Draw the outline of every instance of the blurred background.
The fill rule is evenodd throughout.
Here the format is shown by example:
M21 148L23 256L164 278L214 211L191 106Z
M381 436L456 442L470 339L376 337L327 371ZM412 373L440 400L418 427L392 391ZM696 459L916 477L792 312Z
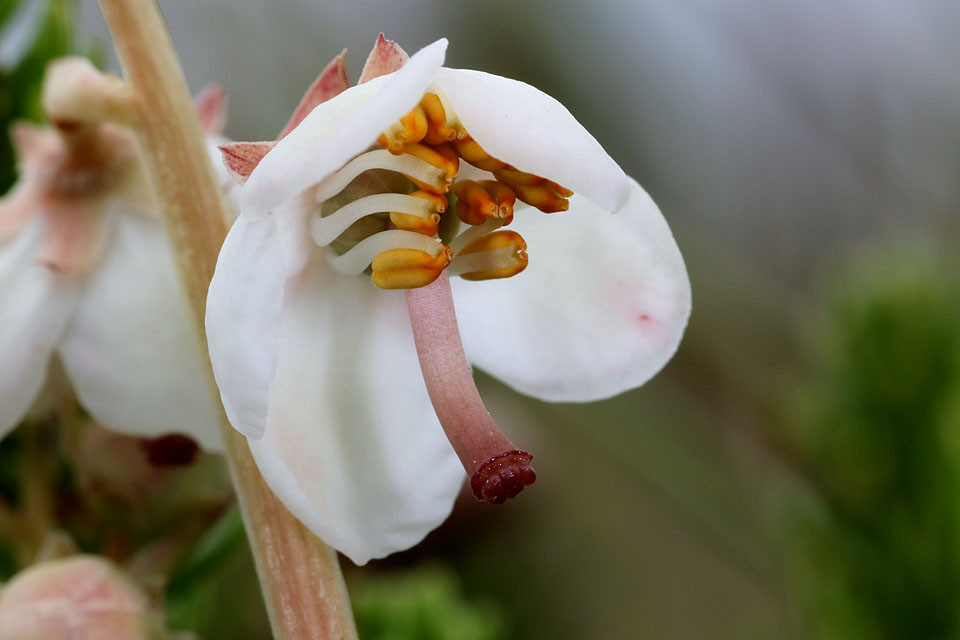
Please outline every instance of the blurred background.
M559 99L660 204L688 264L695 299L691 322L677 356L652 383L609 401L587 405L549 405L524 398L479 373L481 393L514 440L537 454L538 485L505 509L488 509L463 499L448 522L414 550L359 569L344 562L363 638L487 639L502 638L960 638L960 181L960 4L935 0L727 0L628 0L336 1L160 0L192 90L216 80L230 91L228 137L246 140L272 139L319 70L346 46L353 81L380 30L412 52L442 36L450 38L447 66L479 69L527 81ZM238 519L219 497L204 496L221 509L164 586L169 624L209 638L263 638L267 635ZM68 50L88 53L107 69L118 70L98 7L93 0L0 1L0 111L4 119L39 116L32 102L43 60ZM30 447L20 434L0 447L12 468ZM8 149L0 158L5 185L13 176ZM104 545L105 533L89 533L79 542ZM169 491L136 504L172 502ZM147 537L145 525L125 543L134 546Z

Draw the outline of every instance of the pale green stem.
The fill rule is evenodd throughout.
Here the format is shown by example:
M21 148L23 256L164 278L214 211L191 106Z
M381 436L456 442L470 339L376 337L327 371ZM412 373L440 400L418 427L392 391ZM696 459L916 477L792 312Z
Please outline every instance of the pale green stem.
M205 149L202 130L162 17L154 0L99 0L133 93L134 120L160 200L182 281L195 317L197 330L205 345L203 326L206 295L226 229L226 205ZM221 411L221 430L233 480L248 533L276 640L328 639L347 640L357 637L348 598L335 551L326 546L287 511L264 482L250 452L246 439L234 431Z

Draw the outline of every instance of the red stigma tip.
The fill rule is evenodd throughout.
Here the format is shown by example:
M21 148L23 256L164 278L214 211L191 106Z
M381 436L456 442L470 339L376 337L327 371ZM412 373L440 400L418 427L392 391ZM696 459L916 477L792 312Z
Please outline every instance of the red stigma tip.
M525 451L514 450L503 453L488 460L474 473L470 480L471 488L477 500L494 504L502 504L508 499L513 498L521 492L525 486L532 484L536 481L536 473L530 465L533 456Z
M173 467L186 466L192 463L199 452L199 447L195 441L188 436L174 433L151 439L145 439L141 441L150 463L155 466L162 467Z

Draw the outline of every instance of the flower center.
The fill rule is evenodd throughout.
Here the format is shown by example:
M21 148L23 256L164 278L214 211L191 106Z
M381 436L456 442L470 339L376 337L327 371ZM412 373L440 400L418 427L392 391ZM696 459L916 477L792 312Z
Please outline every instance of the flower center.
M440 91L426 93L418 105L378 137L379 146L358 156L314 187L318 208L310 218L310 234L333 270L350 275L368 274L373 284L383 289L405 289L418 356L429 395L443 429L467 471L475 498L500 505L536 480L529 453L519 450L499 429L480 398L463 351L447 274L473 281L512 277L527 268L526 241L517 232L503 229L525 204L547 213L565 211L572 192L547 179L520 170L488 154L467 132Z
M489 155L467 132L440 91L426 93L418 105L378 137L380 146L361 154L316 186L315 195L319 207L310 220L310 234L333 270L348 275L368 274L374 285L386 289L413 289L431 284L444 270L472 281L505 278L521 273L527 265L526 243L518 233L498 229L511 223L519 202L547 213L565 211L572 192L547 179L520 170Z

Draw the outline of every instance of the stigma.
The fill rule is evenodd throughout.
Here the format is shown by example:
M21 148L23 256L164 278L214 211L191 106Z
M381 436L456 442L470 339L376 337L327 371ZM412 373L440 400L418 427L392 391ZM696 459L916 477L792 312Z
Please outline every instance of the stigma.
M462 346L448 278L445 272L429 285L408 289L406 294L412 329L422 373L431 401L444 432L461 461L468 476L471 489L477 501L499 504L517 496L525 487L535 482L536 474L531 465L532 455L517 448L501 431L487 410L476 388Z
M413 109L380 134L376 144L312 187L317 207L310 219L310 235L334 270L347 275L366 276L373 285L385 289L413 289L429 285L443 273L475 281L512 277L522 272L528 264L525 240L515 231L499 229L510 224L520 209L533 208L545 213L565 212L572 192L549 179L526 172L488 154L464 127L441 90L432 88ZM463 162L473 167L468 177L460 174Z

